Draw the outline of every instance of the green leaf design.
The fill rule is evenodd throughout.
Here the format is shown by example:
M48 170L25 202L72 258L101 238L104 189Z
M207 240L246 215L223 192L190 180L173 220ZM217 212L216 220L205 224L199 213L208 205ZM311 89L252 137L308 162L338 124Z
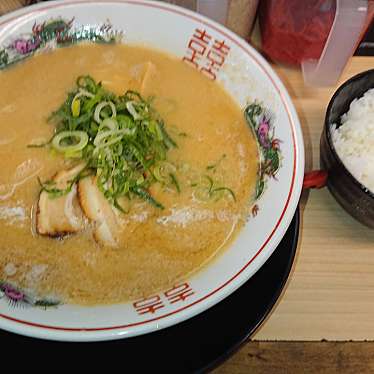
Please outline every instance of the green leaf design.
M1 49L3 50L0 50L0 66L4 66L8 64L9 58L9 56L5 49Z
M35 301L33 305L36 307L40 307L46 310L47 308L56 307L61 304L59 301L53 300L42 299L40 300Z
M265 181L262 179L258 179L256 184L255 199L256 200L260 198L265 188Z
M244 116L248 125L251 129L257 140L258 147L262 161L258 173L258 179L256 185L255 200L258 200L264 192L266 188L268 179L275 176L281 166L281 151L279 147L280 139L275 138L274 123L274 117L269 110L266 109L262 104L256 101L247 106L244 112Z
M278 151L276 149L270 148L264 152L265 156L266 164L266 173L269 175L274 175L278 170L280 166L280 160Z

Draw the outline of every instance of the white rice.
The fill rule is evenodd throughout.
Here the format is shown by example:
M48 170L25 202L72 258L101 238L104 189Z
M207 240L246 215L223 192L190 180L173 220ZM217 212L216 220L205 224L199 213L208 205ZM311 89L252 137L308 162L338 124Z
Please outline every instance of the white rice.
M367 188L374 193L374 88L369 90L359 99L355 99L350 105L349 111L341 117L341 126L337 129L335 123L332 127L331 132L333 143L337 153L345 166L356 179Z

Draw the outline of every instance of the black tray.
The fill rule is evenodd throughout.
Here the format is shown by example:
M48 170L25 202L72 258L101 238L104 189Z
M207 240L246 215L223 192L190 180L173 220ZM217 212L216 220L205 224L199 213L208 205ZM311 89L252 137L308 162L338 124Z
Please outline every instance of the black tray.
M16 349L22 358L21 350L29 353L36 352L35 360L41 352L43 357L52 359L51 353L59 358L53 366L61 360L61 365L67 358L71 363L72 356L79 357L81 362L107 364L115 362L127 372L181 373L206 371L220 364L239 348L239 346L249 338L265 319L276 302L285 284L291 269L296 250L299 230L299 212L297 211L286 234L277 248L268 260L255 275L240 288L231 295L210 309L190 319L175 326L153 333L128 339L105 342L91 343L66 343L42 340L25 337L0 330L0 343L9 350ZM47 351L51 352L46 356Z

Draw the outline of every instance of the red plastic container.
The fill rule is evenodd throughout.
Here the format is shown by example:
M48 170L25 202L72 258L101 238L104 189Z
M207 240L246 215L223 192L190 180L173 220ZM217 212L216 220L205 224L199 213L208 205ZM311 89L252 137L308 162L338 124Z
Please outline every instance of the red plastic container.
M318 59L322 52L335 17L335 0L309 0L305 1L295 0L262 0L261 3L259 16L262 39L262 48L265 54L272 60L293 65L301 65L302 61L306 59Z
M372 0L261 0L259 10L259 18L262 41L262 50L267 57L273 61L301 67L303 71L305 81L310 84L321 86L335 84L348 60L352 56L366 29L373 16L372 9Z

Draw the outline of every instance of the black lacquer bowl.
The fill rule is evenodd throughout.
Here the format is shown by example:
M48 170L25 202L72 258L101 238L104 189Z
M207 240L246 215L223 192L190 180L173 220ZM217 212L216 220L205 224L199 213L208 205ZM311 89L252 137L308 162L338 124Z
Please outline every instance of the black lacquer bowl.
M349 110L350 103L356 98L362 97L366 91L374 87L374 69L359 74L353 77L340 86L331 99L327 109L324 127L321 138L320 151L320 157L321 167L328 172L327 185L331 193L344 209L353 217L363 224L374 229L374 194L357 180L355 178L344 165L340 159L333 145L331 130L333 123L339 128L341 116Z

